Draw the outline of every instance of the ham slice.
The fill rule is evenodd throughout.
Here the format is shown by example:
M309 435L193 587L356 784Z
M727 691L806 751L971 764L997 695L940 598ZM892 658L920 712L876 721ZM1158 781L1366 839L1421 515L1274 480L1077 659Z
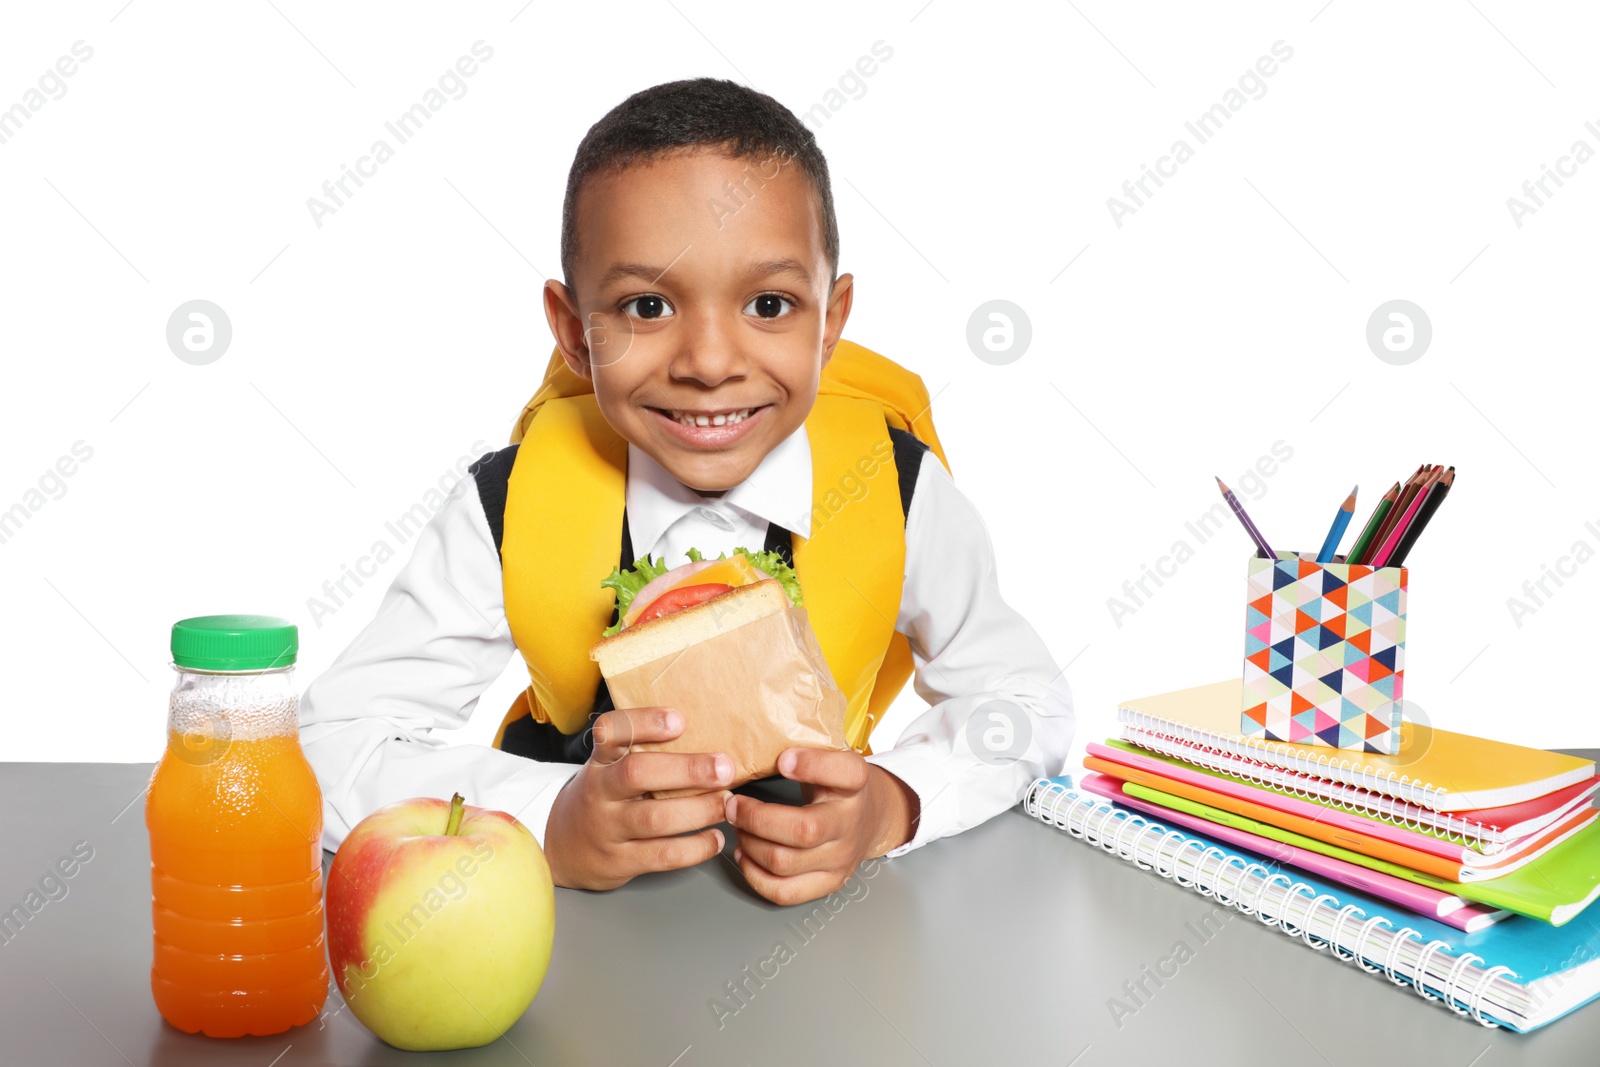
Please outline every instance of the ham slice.
M635 596L622 620L624 628L632 624L641 613L660 595L698 572L719 561L713 560L702 560L688 563L672 569L646 584Z

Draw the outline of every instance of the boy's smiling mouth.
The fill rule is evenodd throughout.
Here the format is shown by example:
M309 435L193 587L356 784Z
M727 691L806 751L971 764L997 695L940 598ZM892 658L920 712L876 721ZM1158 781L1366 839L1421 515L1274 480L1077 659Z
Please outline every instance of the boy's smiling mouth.
M680 441L698 447L725 447L742 437L755 424L765 420L761 417L771 409L770 403L742 407L702 408L648 408L672 435Z
M751 406L738 409L653 409L687 426L721 426L742 421L763 406Z

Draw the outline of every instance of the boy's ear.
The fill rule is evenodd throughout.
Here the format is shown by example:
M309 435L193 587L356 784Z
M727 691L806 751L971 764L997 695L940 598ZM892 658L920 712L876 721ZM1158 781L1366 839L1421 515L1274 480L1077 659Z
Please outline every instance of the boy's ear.
M848 319L853 300L853 276L847 273L836 278L825 315L821 366L825 368L830 360Z
M592 378L590 354L581 317L576 300L564 284L553 279L547 279L543 292L543 301L548 323L557 345L567 365L573 372L586 379Z

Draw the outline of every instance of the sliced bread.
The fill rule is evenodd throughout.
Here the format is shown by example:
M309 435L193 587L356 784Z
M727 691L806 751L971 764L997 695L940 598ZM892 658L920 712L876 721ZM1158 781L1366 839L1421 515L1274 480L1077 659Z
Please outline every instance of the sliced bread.
M781 584L772 578L731 590L701 603L643 623L636 624L600 641L590 649L590 657L599 663L602 675L609 678L636 667L676 653L710 638L782 611L790 604Z

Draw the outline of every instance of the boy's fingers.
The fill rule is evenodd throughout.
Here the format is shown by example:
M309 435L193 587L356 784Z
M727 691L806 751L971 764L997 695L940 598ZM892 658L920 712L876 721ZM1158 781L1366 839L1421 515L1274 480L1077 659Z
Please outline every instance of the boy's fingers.
M750 796L733 796L726 804L729 822L737 828L773 843L804 849L816 848L833 837L831 822L825 809L831 805L808 805L798 806L760 801Z
M778 763L778 770L785 778L843 792L857 792L867 785L870 765L856 751L806 748L789 748L781 754Z
M605 767L601 777L603 793L611 799L622 800L638 797L647 792L686 789L701 791L716 790L732 782L734 771L732 762L726 755L718 753L675 753L634 751L620 757L614 765Z
M767 899L781 905L792 905L816 899L836 891L841 883L834 872L813 871L791 877L777 876L759 864L747 853L743 852L742 846L737 858L741 871L753 889Z
M694 866L716 856L722 849L724 842L721 830L711 829L699 833L656 840L634 846L642 850L641 871L668 871Z
M590 762L603 766L614 764L637 743L670 740L681 734L684 725L681 714L672 708L636 708L608 711L597 717L592 727L593 752Z
M750 858L764 870L779 877L790 878L813 871L829 870L828 854L832 849L800 849L774 842L747 832L740 835L739 846L743 856Z
M724 790L703 795L655 800L645 799L620 805L622 836L636 841L670 837L715 826L724 820L723 806Z

